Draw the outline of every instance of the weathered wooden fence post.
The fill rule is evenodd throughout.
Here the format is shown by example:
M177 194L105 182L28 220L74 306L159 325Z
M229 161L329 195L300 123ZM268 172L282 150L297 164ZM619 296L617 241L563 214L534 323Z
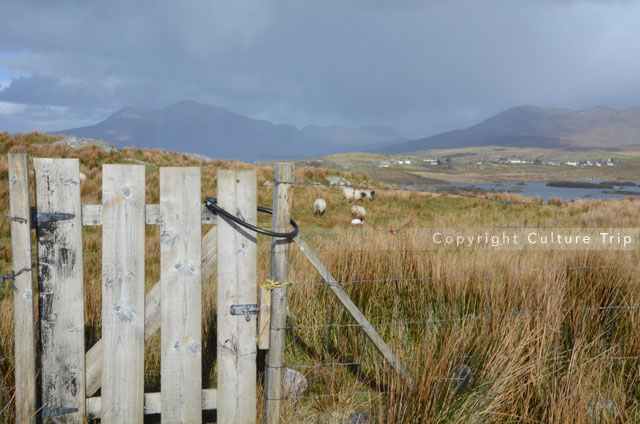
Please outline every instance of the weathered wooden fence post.
M104 348L101 360L103 365L101 411L101 420L105 423L142 423L144 416L144 370L145 240L145 167L140 165L103 165L102 248L102 329Z
M217 224L218 280L217 297L217 344L218 384L217 419L220 424L248 424L256 422L256 364L257 346L256 342L257 326L255 315L231 315L230 310L232 305L256 305L257 243L256 233L239 226L222 216L218 216ZM257 171L219 170L217 176L218 205L225 210L248 223L256 225L257 219Z
M37 214L42 217L37 224L38 275L41 360L42 404L45 412L58 413L70 409L78 411L53 419L49 422L80 423L85 422L85 363L82 229L79 166L79 159L57 159L35 158L34 162Z
M23 423L34 423L36 412L36 372L34 294L32 263L31 224L29 184L29 164L27 154L21 153L8 154L10 201L10 215L17 218L11 221L11 233L13 272L17 274L14 279L14 310L15 372L15 388L16 422Z
M283 393L282 386L284 356L287 301L287 286L273 288L271 294L269 330L269 347L266 362L265 399L265 423L270 424L280 423L281 398ZM273 219L272 229L277 232L287 232L290 227L290 223L292 195L292 185L287 183L293 181L294 164L290 163L277 163L274 172ZM270 278L276 282L283 284L288 282L289 259L291 239L273 238L271 244Z
M169 423L200 423L202 416L202 352L201 329L202 313L201 266L201 239L200 168L171 168L160 168L160 207L162 220L160 237L161 259L161 395L162 421ZM222 391L226 391L227 387L221 386Z

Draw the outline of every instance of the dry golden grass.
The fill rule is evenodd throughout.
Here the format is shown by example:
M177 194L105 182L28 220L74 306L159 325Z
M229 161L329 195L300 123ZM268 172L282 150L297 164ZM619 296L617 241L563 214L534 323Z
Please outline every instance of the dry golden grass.
M578 201L564 204L495 193L490 199L388 190L377 191L376 201L363 203L368 212L364 226L355 231L350 222L350 204L342 202L341 189L295 185L293 215L304 233L329 232L308 240L338 281L351 282L342 286L402 360L418 384L416 393L404 386L382 360L298 250L292 248L290 303L287 337L286 363L302 372L310 382L304 398L285 400L283 408L286 423L345 422L354 411L370 413L374 422L638 422L640 334L637 330L638 310L602 309L617 305L640 305L639 252L448 251L428 249L428 228L516 226L540 226L554 221L563 226L638 226L638 220L597 221L611 217L638 216L640 201L635 199ZM26 151L33 157L77 157L87 179L81 186L83 204L101 203L101 164L147 162L147 203L159 202L158 166L201 166L203 195L215 195L217 168L255 168L250 165L229 161L200 162L181 154L129 148L107 154L95 146L76 150L49 144L56 139L40 134L13 136L0 133L0 198L8 215L7 152ZM101 335L101 228L86 227L83 234L84 249L86 342L88 349ZM13 353L12 288L1 287L0 298L0 374L6 389L0 397L0 407L9 423L12 416ZM203 283L203 381L209 387L215 387L216 277ZM159 280L159 228L150 225L147 229L145 274L147 289ZM160 390L159 335L147 341L145 363L145 390ZM297 168L295 176L298 181L326 183L326 175L341 175L363 186L376 184L361 175L317 168ZM469 365L475 374L472 384L457 395L450 390L452 371L461 363ZM9 221L0 219L0 271L11 270ZM262 184L274 176L271 168L258 168L258 204L270 206L274 188ZM259 237L258 281L267 278L269 239ZM312 203L318 196L326 199L329 211L322 217L313 216ZM270 216L260 214L260 226L270 227Z

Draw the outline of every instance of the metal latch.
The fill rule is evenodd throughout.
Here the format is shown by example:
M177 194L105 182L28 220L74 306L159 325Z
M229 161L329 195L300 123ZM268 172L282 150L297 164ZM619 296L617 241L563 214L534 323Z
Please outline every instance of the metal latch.
M42 407L39 413L41 419L55 417L69 414L74 413L79 411L78 408L54 407Z
M246 321L250 321L250 315L255 315L261 310L257 304L246 304L244 305L231 305L230 310L230 315L244 315Z
M39 224L64 220L68 220L74 218L75 216L74 214L66 213L37 213L36 207L31 207L31 216L32 228L35 228Z

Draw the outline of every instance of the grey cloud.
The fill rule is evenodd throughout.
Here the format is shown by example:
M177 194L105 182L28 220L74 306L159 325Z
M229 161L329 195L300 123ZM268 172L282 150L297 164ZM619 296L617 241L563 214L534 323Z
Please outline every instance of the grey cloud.
M0 16L0 50L20 53L0 56L0 65L34 75L0 92L0 100L38 104L114 108L126 105L163 106L187 97L207 101L238 112L275 121L299 124L388 124L428 134L470 124L512 105L528 103L576 108L602 104L621 107L639 103L640 83L634 76L640 73L640 60L632 53L640 49L640 5L629 1L577 0L415 1L345 1L303 2L289 0L257 1L132 2L120 0L108 2L55 3L7 1ZM47 89L36 93L39 84Z

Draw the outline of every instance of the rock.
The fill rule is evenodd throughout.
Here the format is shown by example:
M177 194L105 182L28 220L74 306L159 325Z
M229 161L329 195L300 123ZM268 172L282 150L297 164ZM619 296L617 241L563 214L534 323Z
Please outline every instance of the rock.
M284 395L288 397L296 397L301 395L306 390L308 386L308 382L305 376L299 372L289 368L285 368L284 372L283 381L283 387Z
M615 402L611 399L600 400L589 406L587 408L586 414L590 422L596 423L610 420L617 415L618 411Z
M264 186L270 186L273 184L268 180L264 182L263 185Z
M457 394L464 390L471 382L473 378L473 374L471 368L465 364L461 364L456 367L452 375L451 380L450 390L456 394Z
M124 160L136 163L141 165L157 167L155 164L140 160L139 159L135 159L125 158Z
M80 172L79 177L80 181L84 181L88 178L87 177L84 173Z
M51 143L54 145L66 144L73 149L75 149L91 145L96 145L101 148L107 153L112 152L117 152L116 147L111 144L101 140L97 140L88 138L71 137Z
M212 160L213 159L205 155L196 153L184 153L184 155L192 159L194 159L198 160L208 163L210 163Z
M326 177L329 182L331 186L349 186L354 185L350 181L342 177L336 176L328 176Z
M349 418L348 424L365 424L370 422L371 416L370 414L364 413L352 413Z

